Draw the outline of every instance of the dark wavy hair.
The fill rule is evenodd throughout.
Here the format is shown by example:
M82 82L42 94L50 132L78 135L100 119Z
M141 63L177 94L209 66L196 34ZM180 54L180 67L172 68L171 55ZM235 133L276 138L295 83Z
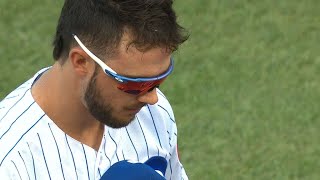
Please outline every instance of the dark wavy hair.
M178 46L188 39L188 35L185 29L178 24L176 14L172 8L173 0L65 0L58 23L53 43L53 56L56 61L61 59L63 63L67 58L71 47L75 46L75 42L71 34L75 34L95 53L109 57L117 53L117 48L124 33L128 31L132 40L129 44L134 46L141 51L146 51L151 48L158 47L166 48L172 52L177 50Z

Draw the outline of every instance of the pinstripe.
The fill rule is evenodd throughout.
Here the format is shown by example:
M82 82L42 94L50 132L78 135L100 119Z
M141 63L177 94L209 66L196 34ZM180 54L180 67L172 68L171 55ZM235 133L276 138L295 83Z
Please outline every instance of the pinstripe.
M32 153L28 142L27 143L28 147L31 154L33 166L34 172L35 180L37 179L36 176L35 165L34 158Z
M125 158L123 150L122 151L123 159L126 160L126 158Z
M20 90L18 89L22 89L30 86L27 86L31 83L25 83L24 85L26 86L17 87L19 88L15 89L15 91Z
M139 119L138 116L136 116L141 130L145 141L147 151L148 159L150 158L149 151L149 149L145 135L143 130Z
M74 166L74 168L76 175L76 176L78 180L78 176L75 163L73 154L68 141L67 139L67 135L65 133L65 138L69 149L71 154Z
M170 116L169 112L163 107L161 105L157 105L167 113L169 117L172 122L176 123L174 119Z
M171 160L169 158L170 171L171 172L170 175L170 180L171 180L172 176L172 171ZM171 155L170 154L170 156L171 156Z
M47 170L50 180L51 178L51 177L48 167L45 156L42 144L41 139L39 135L39 133L37 133L38 138L40 143L41 148L44 160Z
M81 144L83 149L84 154L86 162L87 171L88 175L88 179L90 180L90 176L89 172L88 163L85 150L83 144Z
M161 142L159 136L158 130L157 130L153 116L150 109L149 105L147 105L149 111L152 119L155 130L157 135L160 146L162 148Z
M21 180L22 180L20 173L15 163L11 160L11 161L14 165L16 169Z
M14 98L19 96L21 94L17 94L19 95L16 95L9 97L4 98L3 100L6 100Z
M102 177L100 170L100 168L98 168L98 170L100 178Z
M29 180L30 180L30 176L26 165L24 160L19 151L18 152L18 153L23 162L27 172Z
M169 141L168 141L170 148L172 147L171 143L170 132L167 130Z
M30 108L35 102L34 100L29 106L28 108L24 110L25 111L21 113L9 127L4 133L4 134L1 135L0 140L1 140L4 135L8 132L16 121Z
M116 149L115 153L118 161L119 161L118 154L117 156L117 151L118 147L116 142L115 141L112 137L108 129L108 133L110 137L115 144L116 145Z
M44 116L45 114L44 115L39 118L41 119L39 119L34 123L36 124L34 124L23 134L22 135L20 138L15 144L9 151L2 160L0 164L0 166L1 166L3 162L8 155L13 149L20 141L24 136L28 131L29 133L29 130L33 128Z
M10 108L6 113L0 120L1 123L2 120L14 106L19 102L20 102L20 101L30 89L30 87L17 102L12 106Z
M108 165L111 166L111 161L107 155L106 152L106 139L104 134L105 143L104 146L104 153L107 158L108 159L110 164Z
M62 173L64 180L65 178L65 177L63 169L62 162L59 149L57 142L51 128L49 122L48 125L52 135L55 142L58 154L61 168Z
M129 138L134 149L135 150L138 161L139 161L139 156L135 146L134 145L134 144L127 129L127 127L125 127L127 134Z

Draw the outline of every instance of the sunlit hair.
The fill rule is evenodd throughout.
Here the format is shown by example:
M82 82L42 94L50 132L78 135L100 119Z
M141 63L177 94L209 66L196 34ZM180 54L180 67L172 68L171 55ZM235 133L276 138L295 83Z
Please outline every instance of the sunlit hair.
M188 36L184 28L177 23L176 15L172 7L172 0L65 0L58 23L53 44L53 56L55 60L61 60L63 63L67 58L71 47L76 46L72 34L77 34L88 47L96 54L103 55L109 57L117 53L117 48L125 32L130 34L131 40L128 45L133 45L141 51L145 51L151 48L158 47L165 48L172 52L177 50L178 46L186 40Z

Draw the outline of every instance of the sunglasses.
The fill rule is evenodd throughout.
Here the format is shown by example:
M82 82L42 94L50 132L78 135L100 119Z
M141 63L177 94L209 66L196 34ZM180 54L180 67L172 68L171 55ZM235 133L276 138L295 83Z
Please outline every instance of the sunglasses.
M143 94L149 92L150 92L154 89L159 87L159 86L173 70L173 59L171 56L170 61L170 65L167 71L162 74L158 76L152 77L134 77L136 78L127 77L120 75L117 73L96 56L87 48L84 45L77 36L73 34L74 38L83 50L100 66L106 74L114 79L119 82L117 88L122 91L130 94L137 95Z

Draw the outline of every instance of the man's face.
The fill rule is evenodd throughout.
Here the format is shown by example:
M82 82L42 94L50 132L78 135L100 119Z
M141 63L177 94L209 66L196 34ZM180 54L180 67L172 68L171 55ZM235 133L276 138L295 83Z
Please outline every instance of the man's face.
M136 114L140 111L141 108L147 104L155 104L157 101L157 97L156 90L139 95L134 95L123 92L117 88L119 82L104 73L98 65L93 75L89 81L84 96L86 106L93 117L103 123L113 128L120 128L128 125L134 119ZM159 75L166 71L168 69L170 62L170 54L166 52L164 48L155 48L143 53L131 46L127 49L125 40L123 40L118 55L114 58L107 61L106 64L116 71L119 74L130 77L151 77Z

